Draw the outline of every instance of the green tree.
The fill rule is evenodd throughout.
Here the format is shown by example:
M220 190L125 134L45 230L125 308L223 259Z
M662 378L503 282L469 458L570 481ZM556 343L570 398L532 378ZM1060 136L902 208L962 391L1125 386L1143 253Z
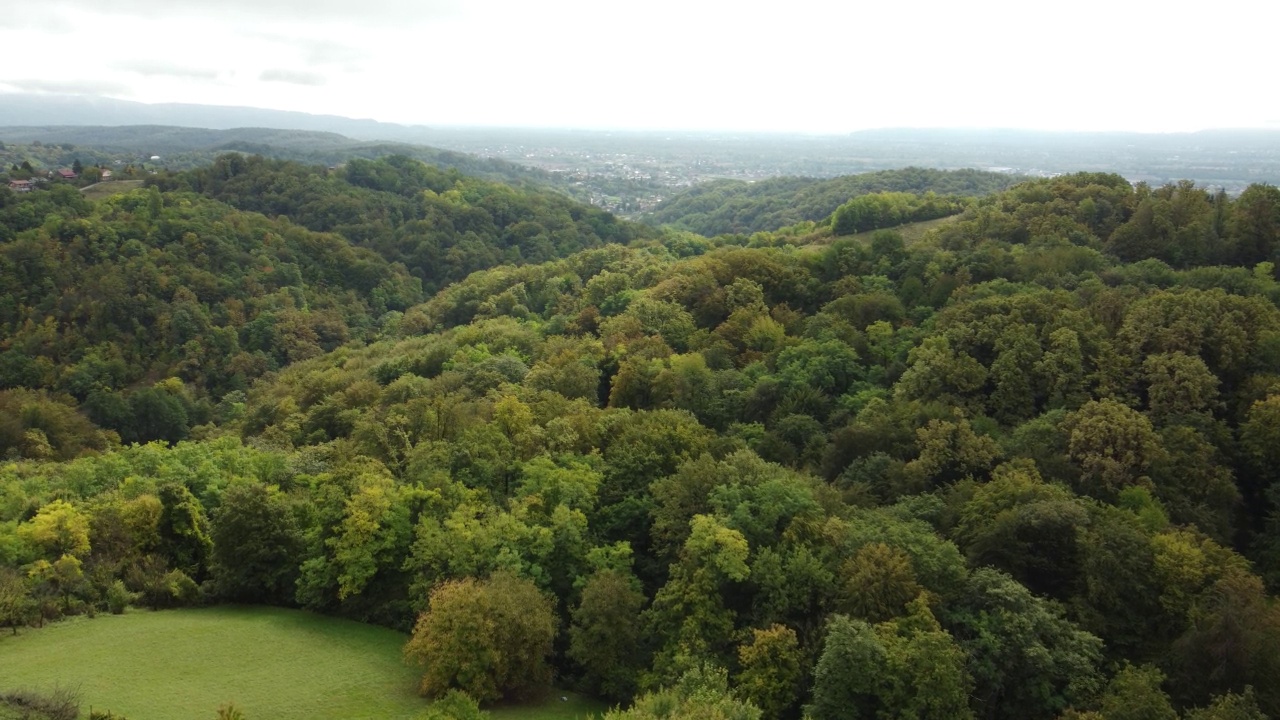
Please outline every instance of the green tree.
M784 718L798 701L799 685L802 675L802 665L801 654L796 633L791 629L781 625L774 625L764 630L756 629L752 631L752 642L738 646L738 657L741 669L737 679L737 688L749 702L760 708L765 716L771 718Z
M122 441L131 442L147 442L153 440L163 440L170 443L177 442L185 438L189 432L189 415L181 397L172 392L168 387L158 383L155 387L145 388L130 395L129 404L132 420L129 426L120 429Z
M187 487L176 482L167 482L160 486L157 492L162 508L157 528L160 549L171 562L172 566L199 582L204 577L212 547L209 522L203 506Z
M1189 697L1205 697L1211 694L1243 691L1249 686L1255 687L1260 708L1269 715L1280 713L1280 689L1271 679L1280 676L1280 655L1274 651L1280 641L1280 605L1266 595L1260 579L1243 569L1232 569L1215 582L1194 614L1192 625L1175 646L1178 674L1176 678L1178 688Z
M1010 577L992 568L979 568L970 577L963 597L946 611L943 618L967 656L967 666L976 683L972 702L979 717L992 719L1053 718L1069 707L1087 704L1102 689L1102 640L1076 627L1057 604L1037 597Z
M1150 666L1137 667L1126 663L1110 682L1101 698L1100 709L1106 720L1177 720L1177 715L1168 696L1160 687L1165 678L1157 668Z
M1280 189L1270 185L1254 184L1245 190L1233 203L1229 226L1230 239L1235 250L1235 259L1239 264L1250 266L1263 261L1274 261L1276 248L1280 245Z
M487 720L491 714L480 709L479 703L473 698L462 691L454 689L449 691L432 703L428 710L418 716L417 720Z
M1088 402L1067 420L1070 434L1069 447L1070 456L1082 469L1081 486L1086 493L1103 498L1110 498L1125 487L1146 482L1146 473L1151 465L1163 452L1159 437L1146 417L1113 399Z
M726 672L720 668L702 665L694 668L684 674L672 687L643 695L627 710L614 710L604 715L604 720L761 720L763 716L761 710L749 702L738 698L730 691Z
M999 466L993 473L991 481L977 487L958 511L956 525L952 535L964 550L972 564L993 566L1008 573L1034 591L1065 600L1073 595L1080 582L1083 555L1077 533L1091 522L1086 507L1064 487L1043 482L1033 466L1024 460Z
M302 543L299 529L286 499L276 490L254 482L233 483L224 493L211 522L212 552L210 562L212 579L219 594L227 599L239 602L288 604L293 600Z
M1240 437L1248 467L1258 478L1258 485L1265 487L1280 481L1280 394L1271 394L1264 399L1255 401L1249 408L1246 419L1239 428Z
M1208 707L1188 711L1184 716L1185 720L1267 720L1267 716L1259 708L1252 688L1246 688L1242 694L1229 693L1215 698Z
M22 574L13 569L0 567L0 626L6 626L12 628L13 634L17 634L18 627L27 623L30 619L35 607L27 584Z
M1127 510L1105 506L1092 508L1088 525L1078 531L1082 559L1081 574L1082 585L1076 599L1076 616L1083 628L1105 639L1110 656L1120 658L1151 658L1181 631L1185 618L1172 618L1162 609L1155 550L1148 530L1137 515Z
M426 667L419 690L428 697L441 697L451 689L460 689L479 701L488 702L503 699L529 699L545 692L551 680L551 668L548 661L556 631L556 622L551 601L532 583L503 570L484 582L469 578L443 583L431 592L428 610L419 617L412 636L405 647L406 658Z
M902 375L894 389L895 394L904 399L917 399L946 402L963 408L970 400L970 395L981 388L988 379L987 370L977 360L966 354L956 351L945 336L936 335L925 338L921 344L911 350L908 356L909 367Z
M904 489L920 491L934 486L949 484L968 476L982 473L990 469L1000 457L1000 448L993 438L975 431L969 420L957 411L951 420L932 419L916 431L919 455L905 466L904 473L911 485Z
M79 557L86 556L90 550L90 519L74 506L63 500L54 500L41 508L31 520L20 527L20 533L39 548L47 557L58 558L67 555Z
M614 569L603 569L591 574L582 589L579 604L572 612L572 622L570 626L568 656L582 668L584 681L591 691L605 698L622 701L630 698L635 691L637 678L644 665L640 616L645 600L635 578Z
M1085 384L1085 363L1079 335L1075 330L1064 327L1053 331L1049 337L1049 345L1042 355L1036 367L1036 376L1045 382L1046 406L1050 409L1064 408L1074 410L1088 400Z
M838 606L841 611L872 623L887 621L903 613L906 606L923 591L915 576L910 557L902 550L878 542L865 545L841 565Z
M1151 355L1143 362L1143 371L1147 385L1148 407L1153 417L1161 421L1197 413L1209 413L1216 409L1219 380L1209 370L1201 358L1177 353Z
M654 671L661 679L672 679L690 661L718 661L730 653L736 614L725 604L725 595L734 584L744 582L751 572L748 565L749 545L741 533L724 525L719 519L709 515L696 515L691 522L691 532L683 548L679 562L672 567L670 580L655 594L652 606L646 611L647 624L656 638L661 638L661 648L654 662Z
M1043 355L1035 329L1025 324L1017 324L1009 326L995 342L996 358L991 364L989 376L994 388L990 396L988 405L993 416L1008 425L1015 425L1032 417L1035 413L1038 398L1035 389L1044 385L1034 371L1040 367Z
M965 668L965 655L950 635L941 629L922 597L913 602L908 615L873 627L864 622L839 615L833 616L814 675L812 702L805 710L812 720L872 718L889 719L908 718L937 720L974 717L967 701L973 684Z

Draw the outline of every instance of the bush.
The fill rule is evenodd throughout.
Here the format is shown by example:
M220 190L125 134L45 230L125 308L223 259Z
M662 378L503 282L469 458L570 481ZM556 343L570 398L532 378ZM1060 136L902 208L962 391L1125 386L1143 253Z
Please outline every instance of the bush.
M465 692L458 690L451 690L441 698L433 703L425 713L419 716L418 720L485 720L490 717L489 713L481 710L477 701Z
M199 586L185 573L180 570L170 570L165 572L162 567L154 565L135 573L137 582L134 587L140 587L141 602L150 609L164 609L187 606L197 604L200 598Z
M31 718L35 720L79 720L79 697L77 692L69 689L55 687L52 691L40 692L23 689L5 692L0 692L0 709L12 709L17 718Z
M128 606L135 602L137 598L137 594L130 592L121 580L116 580L108 589L106 595L106 601L108 610L113 614L118 615L123 614Z

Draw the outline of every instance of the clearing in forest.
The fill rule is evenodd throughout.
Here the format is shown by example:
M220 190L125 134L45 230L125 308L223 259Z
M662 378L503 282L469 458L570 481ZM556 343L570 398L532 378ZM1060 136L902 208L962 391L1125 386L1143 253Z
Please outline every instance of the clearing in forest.
M80 617L16 635L0 634L0 690L69 688L78 690L85 714L91 708L110 710L131 720L206 720L215 716L218 706L233 702L251 720L315 720L368 718L413 720L429 705L414 692L421 671L403 663L401 652L406 636L388 629L292 610L262 607L219 607L155 612L133 611L121 616ZM590 700L556 690L541 706L505 707L493 711L494 720L578 720L602 709Z

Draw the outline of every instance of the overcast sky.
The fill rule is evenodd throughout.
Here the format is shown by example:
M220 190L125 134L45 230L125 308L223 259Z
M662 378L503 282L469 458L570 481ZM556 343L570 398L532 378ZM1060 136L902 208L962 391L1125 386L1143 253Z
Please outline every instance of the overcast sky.
M878 127L1014 127L1046 129L1176 131L1218 127L1280 127L1280 93L1275 92L1275 31L1280 14L1277 0L1228 0L1197 4L1141 0L935 0L895 1L734 0L33 0L12 0L0 13L0 89L97 94L138 101L243 105L420 124L608 128L733 129L839 132Z

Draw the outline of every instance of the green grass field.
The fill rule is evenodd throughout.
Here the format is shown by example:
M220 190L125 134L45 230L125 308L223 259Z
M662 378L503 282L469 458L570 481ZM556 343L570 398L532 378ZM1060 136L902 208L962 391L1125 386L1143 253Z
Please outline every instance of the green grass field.
M79 690L85 714L90 707L108 709L131 720L211 720L220 705L233 701L251 720L414 719L428 704L414 693L419 671L402 663L401 649L407 637L391 630L291 610L255 607L219 607L202 609L156 612L134 611L123 615L73 619L12 636L0 633L0 689L69 687ZM604 708L581 696L555 691L542 705L501 707L492 711L496 720L580 720Z
M94 184L81 189L82 195L91 200L97 200L114 195L122 194L143 186L143 180L119 180Z
M904 224L889 229L897 231L902 237L905 245L909 247L923 238L929 231L958 221L962 215L955 215L932 220ZM829 229L826 234L816 239L806 247L817 250L824 249L838 239L850 238L869 242L876 231L868 231L838 238L830 234Z

